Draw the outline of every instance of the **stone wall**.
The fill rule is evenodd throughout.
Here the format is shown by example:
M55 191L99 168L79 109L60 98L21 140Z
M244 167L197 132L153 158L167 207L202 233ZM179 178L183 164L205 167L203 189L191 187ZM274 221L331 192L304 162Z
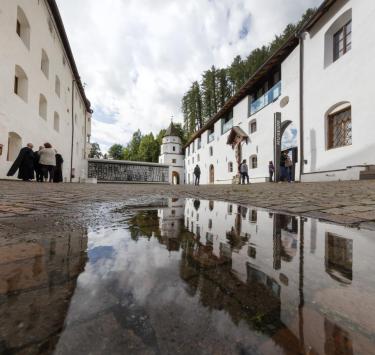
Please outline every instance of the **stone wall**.
M107 160L89 159L88 166L88 178L96 178L98 182L121 182L144 183L169 183L169 166L167 165L151 163L111 160Z

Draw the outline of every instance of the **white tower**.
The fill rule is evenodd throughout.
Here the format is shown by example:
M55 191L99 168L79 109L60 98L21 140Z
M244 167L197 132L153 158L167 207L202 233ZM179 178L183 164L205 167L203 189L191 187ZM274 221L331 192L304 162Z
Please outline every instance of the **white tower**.
M164 136L162 141L161 150L159 158L159 163L169 165L169 182L172 184L180 184L184 183L184 156L182 148L182 142L178 134L178 132L172 121Z

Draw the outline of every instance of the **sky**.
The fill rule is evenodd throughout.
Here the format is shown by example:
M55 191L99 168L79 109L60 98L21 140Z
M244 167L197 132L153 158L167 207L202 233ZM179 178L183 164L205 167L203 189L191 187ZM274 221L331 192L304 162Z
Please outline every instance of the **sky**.
M114 143L127 145L134 131L139 129L145 134L151 132L155 133L169 125L172 115L174 122L182 122L181 99L193 81L199 80L202 72L213 66L224 67L230 64L236 55L246 56L255 48L271 41L275 34L279 34L288 23L297 22L307 8L319 6L321 0L130 0L57 0L82 81L86 84L86 92L94 110L92 125L92 142L98 142L104 152Z

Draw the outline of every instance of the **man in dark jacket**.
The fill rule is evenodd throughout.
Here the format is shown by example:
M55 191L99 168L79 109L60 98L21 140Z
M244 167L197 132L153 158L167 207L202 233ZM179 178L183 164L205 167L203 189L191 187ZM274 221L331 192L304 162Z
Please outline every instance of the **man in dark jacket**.
M194 169L195 180L194 185L195 185L199 186L201 171L199 165L197 164Z
M39 163L40 158L39 151L40 151L44 148L43 146L39 146L39 150L38 152L34 152L34 166L36 177L36 181L39 182L43 182L43 174L42 167Z
M56 165L54 173L54 177L53 179L54 183L58 183L63 182L62 165L64 161L61 155L62 154L57 153L55 157L56 157Z
M35 158L33 150L32 151L33 145L30 143L28 143L27 146L21 149L18 156L11 167L6 176L13 176L18 169L18 179L25 181L30 181L34 179L34 160Z

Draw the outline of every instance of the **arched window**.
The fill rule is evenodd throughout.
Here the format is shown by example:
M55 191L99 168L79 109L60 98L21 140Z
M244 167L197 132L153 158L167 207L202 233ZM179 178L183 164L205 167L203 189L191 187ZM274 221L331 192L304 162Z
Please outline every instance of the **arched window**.
M40 94L39 103L39 116L44 119L47 120L47 102L46 97L42 94Z
M41 64L41 69L44 74L48 80L49 77L49 59L47 54L44 49L42 49Z
M21 7L17 6L17 11L16 32L21 39L27 48L30 49L30 25L28 20L24 12Z
M352 143L352 127L351 110L351 106L349 102L343 102L333 106L330 110L327 111L326 116L327 143L327 149L331 149L351 145Z
M8 144L7 161L14 161L17 157L22 146L22 140L20 136L17 133L13 132L9 132L8 137Z
M59 132L60 122L60 118L58 113L56 112L54 112L54 130L58 132Z
M20 66L16 65L15 67L14 88L14 93L18 95L20 97L26 102L28 101L28 78L25 72Z
M336 19L330 27L325 34L325 42L324 63L324 67L327 67L349 51L352 47L352 9L349 9Z
M211 145L209 148L209 155L212 156L213 156L213 148Z
M257 155L251 155L249 161L250 159L250 163L251 165L250 164L251 169L256 169L258 164L257 163Z
M233 172L233 164L234 163L230 162L228 164L228 172Z
M254 119L250 121L249 124L249 133L251 134L256 132L257 130L257 124L256 119Z
M58 97L60 97L60 94L61 86L59 77L56 74L55 81L55 92Z

